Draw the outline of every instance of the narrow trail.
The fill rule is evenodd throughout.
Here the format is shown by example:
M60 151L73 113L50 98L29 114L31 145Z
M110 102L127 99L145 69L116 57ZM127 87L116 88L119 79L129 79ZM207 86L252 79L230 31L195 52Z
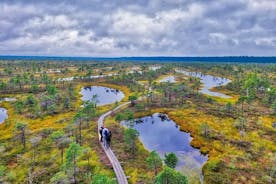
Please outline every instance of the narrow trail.
M100 142L102 148L109 159L109 160L113 167L114 172L115 172L118 184L128 184L128 182L124 172L120 164L120 163L117 158L109 146L109 148L104 147L103 143ZM131 102L127 102L107 112L100 116L100 117L98 120L98 133L100 129L100 128L103 124L105 118L111 114L111 113L120 109L125 106L129 105L130 103Z

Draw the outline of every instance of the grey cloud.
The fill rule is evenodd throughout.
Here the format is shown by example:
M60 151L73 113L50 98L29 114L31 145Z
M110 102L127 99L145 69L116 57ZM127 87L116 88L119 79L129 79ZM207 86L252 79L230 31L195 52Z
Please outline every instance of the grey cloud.
M72 55L95 56L118 56L141 55L275 55L276 45L275 41L276 29L274 24L276 20L276 2L272 0L238 0L234 1L222 0L174 0L153 0L149 1L143 0L132 1L126 0L109 0L105 1L97 0L66 0L61 1L51 0L44 1L34 0L1 0L0 5L0 54L47 55Z

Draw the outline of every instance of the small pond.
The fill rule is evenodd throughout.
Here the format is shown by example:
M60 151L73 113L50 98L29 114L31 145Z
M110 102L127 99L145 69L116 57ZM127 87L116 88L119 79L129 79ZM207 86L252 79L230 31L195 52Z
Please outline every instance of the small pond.
M149 70L151 70L155 71L161 68L161 66L149 66Z
M178 163L176 169L186 174L189 172L187 176L192 176L198 178L199 181L202 176L202 168L204 164L208 159L208 156L202 155L198 149L194 148L190 145L192 138L189 133L181 131L174 121L168 119L167 115L160 115L158 112L150 116L143 117L134 121L134 127L139 133L139 137L145 148L150 151L154 150L159 153L162 158L167 153L174 152L178 158ZM122 120L121 124L125 126L131 123Z
M232 97L218 92L214 92L210 91L210 89L216 87L220 86L225 85L231 82L232 81L226 78L223 78L210 75L206 75L198 72L189 72L182 70L176 70L176 72L178 72L188 76L197 77L195 78L200 78L201 82L203 85L202 89L199 91L205 94L212 96L215 96L225 98L230 98Z
M16 101L16 98L12 98L6 97L4 98L0 98L0 102L11 102Z
M57 81L60 82L67 81L65 82L69 81L72 81L76 78L78 77L67 77L65 78L58 78Z
M80 78L80 76L77 76L73 77L59 78L56 80L59 82L65 82L72 81L76 79ZM118 74L109 74L105 75L95 75L88 77L91 79L103 78L106 77L115 76Z
M138 72L136 73L143 74L143 72L139 70L130 70L130 71L126 73L131 74Z
M81 99L84 101L91 101L95 102L98 106L110 104L121 101L124 97L124 94L120 91L116 89L100 86L90 86L88 87L84 87L82 88L80 93L83 95Z
M165 77L159 80L159 82L164 82L175 83L176 81L175 76L169 76Z
M4 120L8 117L7 112L7 110L3 108L0 108L0 124L4 122Z

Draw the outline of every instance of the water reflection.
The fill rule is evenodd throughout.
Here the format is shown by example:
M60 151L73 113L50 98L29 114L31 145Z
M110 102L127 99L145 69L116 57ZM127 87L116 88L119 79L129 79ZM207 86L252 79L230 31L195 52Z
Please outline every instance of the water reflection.
M7 110L3 108L0 108L0 124L4 122L4 120L8 117L7 112Z
M81 99L84 101L90 101L94 102L98 105L105 105L110 104L121 101L124 97L124 95L122 92L117 89L110 88L99 86L89 86L87 87L83 87L81 90L81 94L83 95Z
M150 65L149 70L151 70L155 71L161 68L161 66L151 66Z
M108 77L115 76L118 74L108 74L104 75L96 75L83 77L79 76L70 77L60 78L57 79L58 82L66 82L71 81L82 78L92 79L103 78Z
M159 82L164 82L175 83L176 82L175 77L176 76L168 76L166 77L165 77L159 80Z
M209 90L212 88L227 84L232 81L226 78L223 78L210 75L206 75L198 72L189 72L182 70L177 70L175 71L189 76L200 78L201 82L202 84L203 82L203 88L199 91L205 94L212 96L215 96L225 98L230 98L232 97L218 92L213 92Z
M164 157L165 153L174 152L179 160L176 169L180 171L188 170L192 171L193 174L198 176L198 178L200 177L203 164L208 160L208 156L202 155L198 149L194 148L190 145L192 138L189 133L181 131L174 121L170 120L166 115L161 115L157 113L151 116L147 116L139 119L136 119L133 123L125 121L122 122L122 125L127 126L130 124L139 132L139 137L145 148L151 151L155 150L159 153L161 157Z
M5 97L7 98L0 98L0 102L11 102L16 101L16 98L11 98Z

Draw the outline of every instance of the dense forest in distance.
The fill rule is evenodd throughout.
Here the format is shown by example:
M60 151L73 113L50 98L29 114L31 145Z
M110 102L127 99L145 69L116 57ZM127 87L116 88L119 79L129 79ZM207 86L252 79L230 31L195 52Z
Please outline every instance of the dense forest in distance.
M128 183L135 184L183 184L197 184L201 183L212 184L249 183L272 184L276 182L276 72L275 57L185 57L85 58L30 56L0 56L0 183L66 183L113 184L118 182L113 167L101 146L98 133L98 120L105 112L112 111L104 120L104 124L112 133L111 148L118 159L127 178ZM114 112L120 105L127 105Z
M276 63L276 58L275 56L267 57L261 56L257 57L251 56L232 56L210 57L161 57L163 56L157 57L70 57L48 56L0 56L0 60L8 60L12 61L19 60L27 60L60 61L112 61L116 62L121 61L128 62L126 61L133 62L187 62L211 62L215 63L219 62L240 63Z

